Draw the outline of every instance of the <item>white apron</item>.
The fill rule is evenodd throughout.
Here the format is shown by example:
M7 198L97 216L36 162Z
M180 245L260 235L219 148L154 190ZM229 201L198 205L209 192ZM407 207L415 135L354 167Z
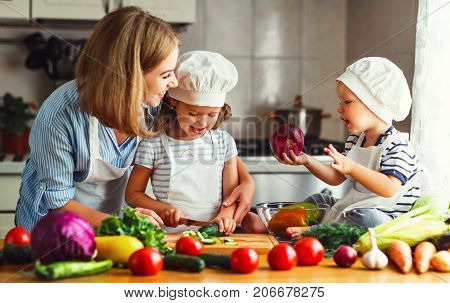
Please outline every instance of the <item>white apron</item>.
M166 134L161 135L162 142L171 164L170 183L167 203L181 210L185 218L201 221L209 221L217 215L222 205L218 199L222 187L218 188L219 177L222 173L222 169L219 165L218 149L218 145L215 138L209 130L208 134L211 138L213 146L213 153L212 160L201 159L194 151L188 150L184 151L181 158L175 158L171 148ZM166 227L166 231L170 233L174 233L190 229L195 229L195 227L188 227L183 224L175 228Z
M346 196L336 202L334 206L328 211L323 220L322 223L328 223L337 221L346 215L346 212L352 209L363 208L392 209L401 196L405 194L408 189L411 182L415 182L416 175L405 184L401 186L395 195L389 198L382 197L370 191L362 185L349 176L345 176L352 180L353 184ZM365 136L363 132L353 148L348 152L347 157L364 166L373 170L378 171L380 170L381 157L386 147L392 142L394 138L403 137L408 134L398 133L390 134L380 146L371 146L366 148L360 147L363 141Z
M90 155L88 176L81 182L75 182L75 193L74 200L82 204L95 210L110 214L114 213L118 214L122 206L126 206L124 198L125 191L129 175L131 170L130 166L132 163L135 152L131 152L126 161L124 168L118 168L108 163L101 159L99 148L98 121L95 117L89 116L89 145Z

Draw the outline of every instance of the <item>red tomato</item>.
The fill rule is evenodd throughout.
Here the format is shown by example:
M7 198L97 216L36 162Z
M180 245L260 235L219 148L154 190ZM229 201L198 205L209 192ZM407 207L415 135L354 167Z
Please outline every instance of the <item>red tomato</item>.
M272 248L269 253L267 258L269 264L272 269L279 270L289 270L296 266L297 262L297 257L296 252L292 246L287 243L282 243Z
M324 256L324 248L322 244L316 238L310 237L306 237L301 239L295 244L294 248L296 252L298 261L298 265L316 265L320 263Z
M157 273L163 266L163 260L162 256L159 251L153 248L145 247L138 250L131 254L128 260L128 266L134 275L153 275Z
M258 255L254 249L248 248L239 248L234 250L231 256L230 264L232 271L240 273L251 273L257 268L259 263L259 259Z
M176 252L180 254L184 254L186 255L197 256L204 252L204 244L199 241L195 239L190 237L184 236L179 239L176 243Z
M31 235L27 230L20 226L19 226L12 228L6 235L6 236L4 240L4 244L13 244L19 246L27 246L31 245Z

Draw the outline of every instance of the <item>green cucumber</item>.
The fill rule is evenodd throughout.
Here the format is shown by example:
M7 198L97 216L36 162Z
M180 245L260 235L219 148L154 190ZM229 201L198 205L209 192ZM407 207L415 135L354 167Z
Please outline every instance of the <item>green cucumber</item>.
M210 237L216 237L223 236L226 234L224 233L219 231L219 226L216 224L212 224L200 228L199 231L201 233L205 233Z
M12 244L9 243L4 246L3 250L4 258L7 262L14 264L18 264L29 263L33 261L32 259L31 252L31 246L19 246Z
M0 265L3 261L4 257L3 251L4 250L0 249Z
M67 261L57 262L45 265L37 261L35 266L36 274L40 277L44 278L48 280L52 280L72 277L76 277L96 274L101 273L108 270L113 266L113 262L110 260L105 260L103 261Z
M207 267L217 267L225 269L230 269L230 261L231 257L229 255L215 254L208 254L204 253L206 254L200 254L199 256L205 263Z
M205 264L204 260L198 257L184 255L178 254L166 256L164 258L164 269L172 270L176 270L192 272L200 272L205 268Z

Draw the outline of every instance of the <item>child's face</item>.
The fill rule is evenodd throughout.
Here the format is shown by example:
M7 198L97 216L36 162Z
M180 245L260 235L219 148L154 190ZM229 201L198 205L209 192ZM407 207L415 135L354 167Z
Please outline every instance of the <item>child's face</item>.
M198 138L202 136L208 131L216 124L220 112L222 107L216 107L196 106L187 104L177 100L171 98L170 101L172 106L175 106L176 111L177 115L177 119L179 127L182 133L177 135L184 139L193 139Z
M337 81L337 93L339 100L339 104L337 110L340 116L340 118L344 123L345 126L350 133L356 133L365 131L375 126L375 125L380 119L357 97L346 85L339 81Z
M155 107L159 105L165 94L168 89L173 88L178 86L178 81L175 76L174 71L177 61L179 50L177 45L169 55L166 59L165 59L148 73L144 74L144 78L146 89L144 96L144 103L151 106Z

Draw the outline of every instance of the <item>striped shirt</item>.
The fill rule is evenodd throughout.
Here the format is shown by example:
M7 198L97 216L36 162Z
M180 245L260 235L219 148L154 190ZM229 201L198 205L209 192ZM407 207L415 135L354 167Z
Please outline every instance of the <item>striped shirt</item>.
M414 149L410 142L407 138L399 138L392 141L385 149L382 154L380 162L380 172L384 174L393 176L400 180L403 186L417 174L421 172L419 161ZM379 209L395 217L409 211L412 207L416 200L420 197L421 193L420 178L415 178L415 181L408 184L407 192L397 201L393 209ZM348 137L343 154L346 155L357 142L360 135L353 134ZM392 125L386 132L379 137L374 146L379 146L391 135L398 132ZM365 144L363 141L361 145Z
M75 196L75 187L74 182L82 182L88 176L90 154L89 147L89 116L79 110L79 99L75 79L63 85L53 92L42 105L34 122L30 136L30 157L27 161L23 172L19 199L16 211L16 224L31 230L40 218L47 213L49 209L55 209L63 206ZM99 137L100 155L103 160L116 167L125 167L126 160L135 149L137 142L136 138L129 138L119 146L112 129L99 124ZM152 114L157 115L160 108L151 108Z
M139 145L135 159L135 163L153 170L151 181L153 192L158 201L168 202L168 193L170 185L171 166L171 162L165 149L162 142L161 137L145 138ZM213 153L213 145L210 136L206 134L200 138L193 140L178 140L168 137L169 144L175 159L181 159L183 153L187 151L192 151L196 153L200 159L207 161L212 159ZM218 129L210 131L213 137L214 136L218 145L219 166L223 169L225 163L238 155L238 153L235 142L231 135L225 131ZM219 189L219 196L216 200L222 202L222 175L220 175L217 186Z

